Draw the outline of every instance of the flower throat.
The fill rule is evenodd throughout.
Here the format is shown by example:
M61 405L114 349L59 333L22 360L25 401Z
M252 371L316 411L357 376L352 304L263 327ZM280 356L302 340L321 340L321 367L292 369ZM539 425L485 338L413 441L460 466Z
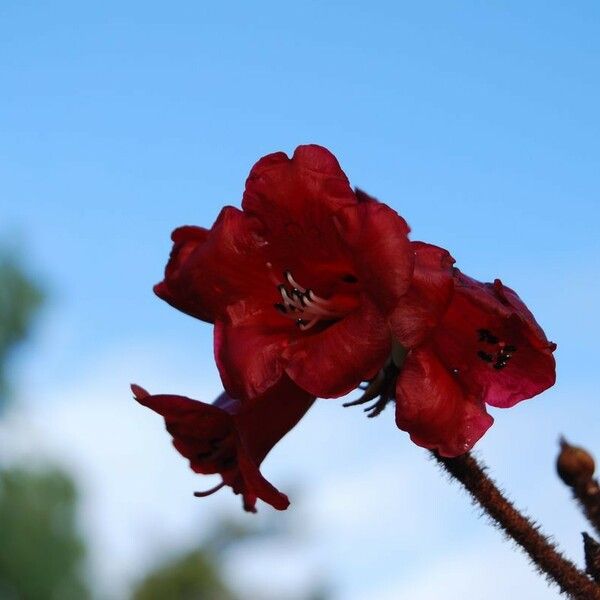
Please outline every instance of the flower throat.
M342 318L349 312L348 307L332 299L325 299L315 294L312 289L301 286L293 277L290 271L286 270L283 275L288 284L278 284L277 288L281 296L282 302L274 304L275 309L284 316L295 321L299 329L306 331L321 321L334 321ZM349 275L343 280L349 283L356 283L356 277Z

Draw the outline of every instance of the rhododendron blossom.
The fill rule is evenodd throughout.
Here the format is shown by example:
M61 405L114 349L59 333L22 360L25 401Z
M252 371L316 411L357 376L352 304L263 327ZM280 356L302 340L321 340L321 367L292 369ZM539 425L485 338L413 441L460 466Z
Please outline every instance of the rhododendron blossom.
M178 309L214 325L215 358L227 394L240 400L218 400L213 407L177 397L137 395L139 400L165 416L176 445L198 472L217 473L252 505L257 495L280 509L286 502L257 472L264 454L248 449L247 437L258 433L244 424L249 415L259 414L265 427L290 413L301 416L315 397L341 397L362 384L363 395L345 406L374 402L366 409L371 417L381 413L389 402L395 401L397 425L416 443L449 458L467 452L494 422L485 406L509 407L554 385L555 365L552 354L554 347L516 293L498 281L486 285L461 274L447 250L426 243L408 241L408 225L395 211L359 190L353 190L333 154L315 145L298 147L291 159L281 152L263 157L252 169L246 183L241 209L225 206L211 229L187 225L172 232L173 245L163 281L154 287L157 295ZM237 459L232 472L213 462L199 462L195 444L208 444L207 423L229 431L227 456ZM270 430L268 448L295 423Z
M220 484L205 492L195 492L198 497L210 495L226 485L230 486L235 494L242 494L245 511L255 512L257 497L281 511L290 505L287 496L279 491L263 477L258 467L274 445L302 418L315 399L288 380L282 380L278 385L255 401L251 406L245 405L223 393L211 405L182 396L170 395L151 395L139 386L133 385L132 390L137 401L163 416L168 432L172 435L175 448L189 460L191 468L198 474L219 474L223 480Z
M438 450L443 456L456 456L470 449L493 423L493 418L486 412L485 404L504 409L540 393L555 383L555 362L552 353L557 346L548 340L531 313L515 292L497 280L492 283L480 283L455 269L453 273L453 295L447 311L429 339L409 353L398 376L396 390L396 421L399 427L409 432L413 441L420 445Z
M244 400L251 400L275 384L285 374L307 391L319 397L340 397L377 373L390 354L392 342L388 319L394 311L403 310L403 297L411 285L414 257L407 235L409 226L392 209L353 190L333 154L320 146L300 146L291 159L281 152L264 157L253 167L246 183L241 210L225 206L211 230L186 226L173 232L174 247L162 282L154 288L158 295L178 309L215 325L215 357L227 393Z
M415 264L411 294L415 294L422 302L421 310L427 311L431 319L428 327L414 329L405 311L398 311L392 318L392 330L410 341L411 349L403 353L399 367L382 371L371 381L364 396L346 405L357 405L376 398L376 403L366 409L373 415L379 414L390 400L396 400L396 424L408 433L416 444L438 451L443 456L456 456L468 451L494 422L486 410L486 404L504 409L540 393L555 383L555 363L552 353L557 346L548 340L531 313L515 292L497 280L493 283L481 283L465 275L451 265L455 262L446 250L414 241Z

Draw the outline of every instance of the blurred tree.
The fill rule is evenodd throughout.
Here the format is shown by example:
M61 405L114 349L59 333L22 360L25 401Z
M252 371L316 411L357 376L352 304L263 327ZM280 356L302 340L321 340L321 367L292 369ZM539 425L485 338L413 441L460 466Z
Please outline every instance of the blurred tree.
M226 559L229 550L233 549L243 542L274 537L288 537L293 534L289 528L289 523L281 513L277 513L278 521L261 520L252 522L244 522L228 517L217 520L198 548L166 561L151 572L136 586L132 595L132 600L260 600L254 595L260 591L254 589L252 598L243 594L237 595L229 588L218 566ZM311 590L306 594L294 595L295 600L326 600L330 597L329 586L322 581L315 581ZM270 589L269 573L265 573L265 582L260 599L274 599L273 593Z
M61 471L52 469L37 472L18 468L12 468L0 472L0 599L8 600L83 600L89 596L83 577L84 545L76 529L75 513L77 496L73 481Z
M132 598L137 600L233 600L233 595L227 590L209 553L200 548L167 562L149 574L135 589Z
M84 600L90 596L83 575L84 544L76 528L76 514L77 496L75 486L71 478L59 469L51 468L34 470L1 465L0 470L0 600ZM14 255L4 252L0 257L0 411L10 398L7 367L10 356L17 344L27 337L33 317L43 298L40 290L23 271Z
M29 331L32 317L40 305L43 298L41 291L23 271L14 255L5 251L0 256L0 411L5 404L8 398L6 367L10 353L20 341L26 338Z

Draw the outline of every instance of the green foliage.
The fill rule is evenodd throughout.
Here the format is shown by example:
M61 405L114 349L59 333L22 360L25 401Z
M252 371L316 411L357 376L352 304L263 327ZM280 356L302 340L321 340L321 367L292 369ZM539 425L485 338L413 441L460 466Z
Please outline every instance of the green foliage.
M43 297L39 287L27 277L15 258L4 252L0 257L0 409L6 401L8 394L7 388L6 367L9 355L16 345L24 339L28 334L32 317L40 305Z
M59 470L31 471L19 468L13 468L0 472L0 599L9 600L84 600L90 596L84 582L82 571L84 547L76 528L75 517L77 494L71 479Z
M133 600L233 600L233 596L228 592L219 575L218 571L209 554L202 549L198 549L166 563L148 575L137 587L132 596Z

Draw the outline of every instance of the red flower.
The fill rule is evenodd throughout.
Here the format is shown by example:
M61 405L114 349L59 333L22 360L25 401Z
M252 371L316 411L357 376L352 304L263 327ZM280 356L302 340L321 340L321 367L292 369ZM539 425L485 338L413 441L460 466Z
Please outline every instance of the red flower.
M288 380L282 380L277 386L259 398L249 407L223 393L211 405L177 395L151 395L139 386L131 385L136 400L164 417L167 430L173 437L173 444L180 454L189 459L191 468L197 473L208 474L220 474L223 483L206 492L196 492L196 496L208 496L227 484L231 486L235 494L242 494L245 511L256 512L255 504L258 497L281 511L290 505L287 496L281 493L260 474L259 466L272 447L301 419L315 399Z
M411 283L414 256L407 238L408 226L392 209L352 190L334 155L320 146L299 146L290 160L283 152L263 157L253 168L247 181L241 210L225 206L211 230L185 226L173 232L174 247L162 282L154 288L157 295L177 308L196 317L215 324L215 355L224 386L230 395L244 400L257 398L286 375L316 397L339 397L375 375L385 362L391 351L390 314L404 305L403 298ZM410 327L413 336L420 325L415 320Z
M290 160L283 152L266 156L253 167L246 184L241 210L225 206L211 230L186 226L173 231L174 244L163 282L154 287L157 295L179 309L215 325L215 357L226 391L233 397L257 402L269 389L288 378L315 397L338 397L354 389L362 381L370 382L363 396L351 405L380 398L370 410L372 416L379 414L389 400L396 399L396 422L418 444L450 457L466 452L494 422L484 405L507 407L541 392L555 382L554 348L516 294L498 282L482 285L453 268L454 260L445 249L407 240L408 226L394 211L358 190L353 191L333 154L318 146L300 146Z
M548 340L531 313L515 292L497 280L493 283L480 283L451 268L451 259L440 262L441 269L435 269L434 256L448 255L443 250L419 244L416 255L415 278L416 294L427 292L428 283L437 286L438 294L433 294L438 302L451 300L439 323L433 326L429 336L407 355L396 381L396 420L398 427L410 433L411 439L419 445L436 450L443 456L455 456L468 451L493 423L493 419L486 411L485 405L506 408L540 393L555 383L555 363L552 353L556 346Z

